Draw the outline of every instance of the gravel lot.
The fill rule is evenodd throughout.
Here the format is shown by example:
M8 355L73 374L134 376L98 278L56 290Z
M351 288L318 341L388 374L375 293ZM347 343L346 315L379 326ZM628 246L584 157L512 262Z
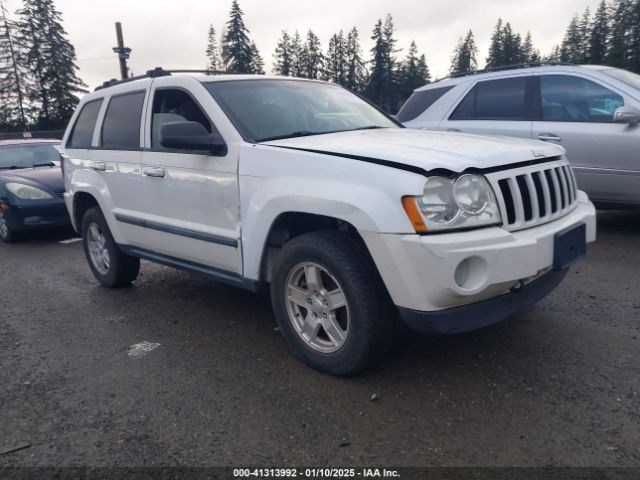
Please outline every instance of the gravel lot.
M408 334L383 363L352 379L333 378L311 371L289 354L273 319L268 298L146 262L133 288L112 291L99 287L86 265L80 243L60 244L69 232L33 236L21 244L0 246L0 450L29 441L30 447L0 456L0 466L86 465L349 466L357 465L438 466L640 466L640 212L600 212L598 242L590 247L588 258L575 266L560 288L533 309L505 323L473 333L449 337Z

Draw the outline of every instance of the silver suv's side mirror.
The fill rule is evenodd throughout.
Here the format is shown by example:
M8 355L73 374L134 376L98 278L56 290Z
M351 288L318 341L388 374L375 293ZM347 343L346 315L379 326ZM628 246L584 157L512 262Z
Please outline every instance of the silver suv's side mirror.
M640 123L640 112L634 108L626 106L624 106L617 109L614 114L614 123L636 124Z

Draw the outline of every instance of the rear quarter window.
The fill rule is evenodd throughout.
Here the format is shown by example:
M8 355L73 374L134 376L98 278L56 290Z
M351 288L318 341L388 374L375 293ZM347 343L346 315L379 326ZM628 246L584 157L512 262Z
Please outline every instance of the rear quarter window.
M97 119L103 100L101 99L96 99L88 102L82 107L74 126L67 144L67 148L91 148L93 136Z
M478 82L458 106L450 117L450 120L526 120L529 116L527 104L527 93L530 77L516 77Z
M414 92L411 96L405 103L397 115L397 119L401 122L409 121L415 119L429 108L446 93L454 87L452 86L437 88Z
M144 90L120 95L112 97L107 108L102 128L102 133L101 146L105 148L120 149L140 149L140 135L142 110L145 94Z

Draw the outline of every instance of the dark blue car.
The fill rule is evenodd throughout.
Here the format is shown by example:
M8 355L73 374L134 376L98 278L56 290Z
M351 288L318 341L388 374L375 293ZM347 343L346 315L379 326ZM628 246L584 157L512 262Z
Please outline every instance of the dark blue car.
M58 140L39 140L25 139L17 140L0 141L0 240L6 243L16 241L24 231L69 225L70 221L64 202L64 182L59 161Z

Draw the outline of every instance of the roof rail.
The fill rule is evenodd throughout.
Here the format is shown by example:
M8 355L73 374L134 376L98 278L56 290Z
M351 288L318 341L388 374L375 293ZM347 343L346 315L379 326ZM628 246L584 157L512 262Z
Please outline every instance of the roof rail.
M487 73L504 71L522 69L539 67L556 66L576 66L576 64L560 62L538 62L536 63L527 63L510 65L495 67L487 68L471 72L462 73L450 75L450 76L446 78L457 78L476 75Z
M144 74L127 78L121 80L113 79L106 81L101 85L95 88L94 92L105 88L146 78L154 78L172 75L174 73L197 73L209 75L215 75L224 74L227 72L214 70L180 69L165 70L161 67L156 67L153 69L149 70Z

